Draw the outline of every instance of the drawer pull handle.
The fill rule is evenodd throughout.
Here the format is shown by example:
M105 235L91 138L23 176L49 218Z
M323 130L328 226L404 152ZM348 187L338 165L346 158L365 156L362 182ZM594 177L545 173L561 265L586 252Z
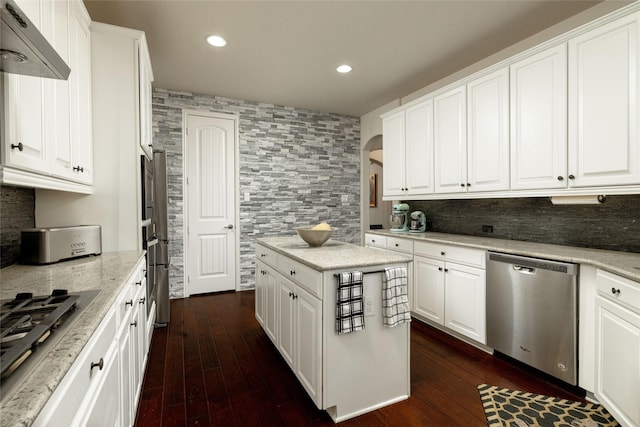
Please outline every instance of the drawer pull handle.
M440 271L443 271L443 268L442 267L438 267L439 272Z
M399 243L398 245L396 242L395 247L399 247Z
M446 253L443 251L442 250L440 254L442 255L440 256L445 256Z
M84 168L80 166L75 166L71 169L73 169L73 171L80 172L84 172Z
M132 307L133 301L134 300L130 300L126 302L125 303L125 308L127 305L131 305Z
M571 174L567 177L571 180L575 179L575 176L572 174Z
M135 282L135 284L141 286L142 285L142 281L139 281Z
M20 141L17 145L15 144L11 144L11 148L12 150L16 148L21 152L23 151L24 147L22 143Z
M616 295L620 295L620 289L612 288L611 289L612 294Z
M137 322L138 324L137 320L135 321L131 323L130 322L130 326L138 327L137 326Z
M444 270L445 273L449 271L446 267Z
M564 177L562 176L558 176L557 179L559 181L563 181L564 179Z
M142 297L139 301L139 304L144 304L146 301L146 297Z
M104 361L101 357L98 363L92 362L90 366L90 370L91 372L94 368L98 367L100 371L102 370L104 366Z
M296 274L295 270L290 270L290 275L293 276Z
M266 257L266 254L262 254L260 255L262 258Z

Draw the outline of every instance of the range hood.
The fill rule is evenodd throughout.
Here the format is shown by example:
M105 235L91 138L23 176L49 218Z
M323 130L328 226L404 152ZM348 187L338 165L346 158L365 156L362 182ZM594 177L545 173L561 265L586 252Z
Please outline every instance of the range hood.
M17 74L57 79L67 80L70 72L69 67L35 26L12 0L0 0L1 7L0 12L1 17L0 30L0 71Z

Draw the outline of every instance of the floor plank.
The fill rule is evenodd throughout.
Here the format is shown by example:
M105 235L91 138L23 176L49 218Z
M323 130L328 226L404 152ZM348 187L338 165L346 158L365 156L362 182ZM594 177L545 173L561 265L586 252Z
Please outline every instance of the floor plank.
M254 291L205 295L171 301L171 321L167 327L155 329L135 425L142 426L329 426L334 425L326 412L317 409L254 317ZM510 361L495 357L414 319L411 325L411 397L407 400L340 423L343 427L410 426L460 426L471 427L487 425L476 386L483 383L582 401L581 395Z

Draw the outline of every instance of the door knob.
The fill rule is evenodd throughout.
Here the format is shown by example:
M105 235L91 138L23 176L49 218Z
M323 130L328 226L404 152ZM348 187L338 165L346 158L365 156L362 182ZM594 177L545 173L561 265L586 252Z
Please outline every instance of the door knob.
M232 229L234 228L233 224L230 224L225 227L224 228L228 229Z

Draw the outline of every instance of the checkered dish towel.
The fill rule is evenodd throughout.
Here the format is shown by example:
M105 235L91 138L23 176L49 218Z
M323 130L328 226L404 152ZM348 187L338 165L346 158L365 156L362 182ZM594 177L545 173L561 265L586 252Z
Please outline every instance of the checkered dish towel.
M339 334L346 334L364 329L363 279L363 273L359 271L343 272L338 275L338 282L336 304L336 332Z
M382 295L383 323L385 326L392 327L405 322L410 322L411 318L408 297L408 277L406 267L389 267L385 269L385 273L383 278Z

